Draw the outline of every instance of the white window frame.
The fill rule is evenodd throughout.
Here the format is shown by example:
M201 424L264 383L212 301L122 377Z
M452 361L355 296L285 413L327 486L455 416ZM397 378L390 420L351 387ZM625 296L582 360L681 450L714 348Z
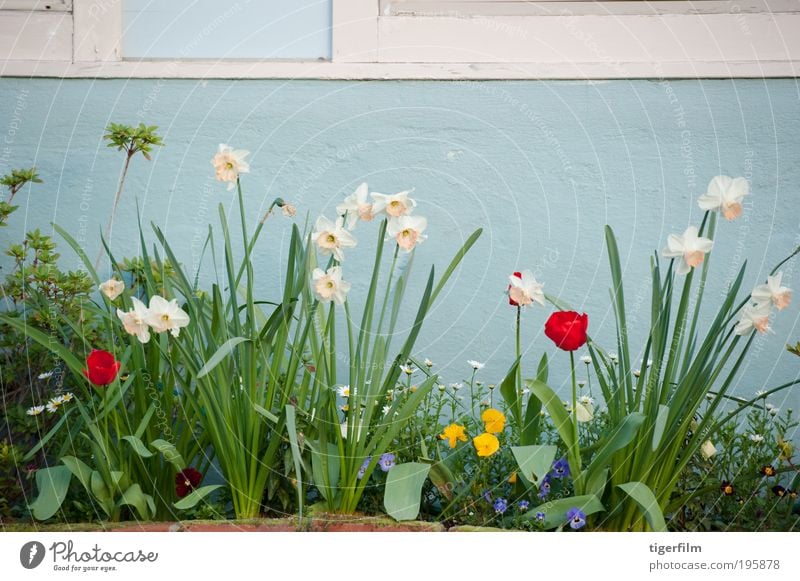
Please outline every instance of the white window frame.
M800 0L615 0L594 2L579 0L333 0L332 59L328 61L193 60L125 59L121 53L122 0L0 0L0 76L41 76L101 78L238 78L395 79L555 79L797 77L800 67Z

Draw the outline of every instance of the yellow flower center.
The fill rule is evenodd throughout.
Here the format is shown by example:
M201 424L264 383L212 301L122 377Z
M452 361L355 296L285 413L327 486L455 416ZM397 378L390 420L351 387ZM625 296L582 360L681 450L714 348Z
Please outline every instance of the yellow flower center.
M169 314L164 313L166 314L162 314L160 318L163 321L169 321L170 317L169 318Z
M226 169L230 169L228 170L234 169L234 164L230 161L226 163Z
M326 283L326 287L330 289L333 289L334 287L334 283L331 281L329 281Z
M336 242L336 237L332 234L328 234L326 238L326 240L327 242L332 244Z

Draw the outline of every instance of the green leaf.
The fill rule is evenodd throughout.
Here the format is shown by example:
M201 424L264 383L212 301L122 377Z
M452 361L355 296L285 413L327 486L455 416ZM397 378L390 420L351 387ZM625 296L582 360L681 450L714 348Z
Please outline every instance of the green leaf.
M302 459L298 441L295 417L295 406L287 404L285 408L286 414L286 426L290 443L295 472L297 497L299 516L302 520L303 517L303 502L304 496L301 465Z
M654 532L666 532L667 528L662 511L651 489L646 485L640 482L629 482L617 486L622 490L636 502L642 510L649 525Z
M136 453L143 458L149 458L154 455L137 436L129 435L127 436L123 436L122 439L128 442Z
M220 362L232 352L235 347L241 343L250 340L243 337L233 337L225 342L214 354L199 371L197 375L198 379L202 378L215 368Z
M526 518L535 518L536 512L542 512L546 515L543 525L545 529L552 529L566 524L566 513L573 507L577 508L584 512L587 516L593 514L606 510L596 495L582 495L584 496L571 497L560 499L545 503L526 513Z
M253 404L254 410L260 415L264 417L274 424L278 424L279 420L278 416L270 412L261 406L257 404Z
M586 470L587 478L591 478L594 472L604 469L614 453L622 449L632 442L645 419L644 414L637 412L633 412L624 418L615 431L610 434L601 441L598 452L593 458Z
M175 502L173 506L177 509L182 510L190 509L197 505L200 501L212 492L224 485L207 485L194 490L185 497Z
M520 470L521 475L530 483L535 484L550 471L557 452L557 446L541 445L531 445L527 446L516 446L511 448L512 452Z
M73 456L65 456L61 458L62 463L67 467L74 476L76 476L87 492L91 493L91 483L92 469L82 461Z
M120 507L124 505L131 506L135 508L139 517L144 520L149 520L155 511L154 502L152 496L143 493L139 484L135 483L126 489L122 494L120 499L116 505Z
M575 444L572 429L572 424L569 416L563 405L562 401L548 385L538 380L526 379L525 383L535 397L539 399L548 412L559 434L567 449L571 449Z
M182 457L173 444L161 439L151 441L150 446L162 454L165 460L170 463L179 471L183 469L186 465Z
M655 421L652 443L652 451L655 452L658 448L662 439L669 414L670 408L665 405L659 405L658 413Z
M429 477L431 481L440 493L448 500L453 500L456 481L455 477L449 468L442 462L431 463Z
M29 506L35 519L40 520L46 520L52 517L60 508L67 494L73 473L65 466L56 466L36 470L36 483L39 495Z
M517 425L522 426L523 419L521 416L520 396L516 380L517 372L520 362L519 357L512 365L505 377L500 385L500 392L509 409L511 410Z
M339 481L340 464L339 462L338 447L332 443L328 443L327 452L324 457L319 445L315 446L311 448L312 456L312 473L315 484L324 498L330 501L335 497L336 491L336 485ZM324 472L327 465L327 474Z
M609 467L596 471L590 475L586 487L586 492L601 498L604 493L610 471Z
M422 488L430 469L430 464L411 462L394 466L387 474L384 496L384 506L388 514L397 521L413 520L417 517L420 508Z

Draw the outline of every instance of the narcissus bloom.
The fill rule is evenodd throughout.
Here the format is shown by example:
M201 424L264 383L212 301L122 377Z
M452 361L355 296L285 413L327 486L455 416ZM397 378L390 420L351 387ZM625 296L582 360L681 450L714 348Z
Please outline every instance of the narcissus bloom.
M228 182L227 188L229 191L233 189L240 173L249 173L249 164L244 160L251 152L244 150L236 150L225 144L219 144L218 151L211 162L215 169L216 179L219 181Z
M536 281L533 273L529 270L513 273L509 278L510 283L508 288L509 304L513 306L528 306L536 302L543 306L545 305L545 297L543 291L543 284Z
M114 300L124 291L125 285L123 281L117 280L112 278L100 284L98 288L109 300Z
M756 329L760 334L766 334L769 329L770 306L768 303L759 306L747 305L742 310L739 320L734 329L734 333L738 335L745 335Z
M137 337L141 343L147 343L150 338L149 326L147 322L149 314L149 309L138 299L132 296L133 309L127 312L117 309L117 316L121 321L126 332Z
M180 329L189 325L190 319L187 313L178 306L177 299L173 299L169 301L159 295L155 295L150 298L148 313L145 322L157 333L169 331L173 337L179 337Z
M575 414L576 420L580 423L586 423L592 421L593 417L593 406L590 404L585 404L581 402L576 402L575 407Z
M483 411L481 415L481 419L484 423L485 431L490 434L499 433L503 431L506 419L503 413L493 408L490 408Z
M443 440L447 440L450 448L452 449L456 447L458 441L466 442L468 439L465 431L465 427L454 423L444 428L443 433L438 437Z
M412 216L404 215L397 218L390 219L387 226L387 232L388 238L394 238L400 248L407 252L412 251L417 245L428 238L423 233L427 227L427 219L420 216Z
M701 454L705 460L708 460L717 454L717 450L714 445L710 440L707 440L701 445L700 450Z
M412 190L409 190L390 195L378 193L371 193L374 202L372 210L374 214L384 213L390 217L396 217L405 216L411 213L416 205L416 201L407 196Z
M106 386L113 382L117 375L121 366L120 362L115 360L113 354L103 350L92 350L86 360L86 368L83 370L84 374L92 384L99 386Z
M545 325L545 335L549 338L561 349L567 351L575 351L585 344L587 339L588 319L588 315L584 313L580 314L574 311L557 311L550 316Z
M481 457L487 457L492 455L499 450L499 441L496 436L490 433L484 433L473 438L473 444L477 452L477 455Z
M316 297L320 301L326 303L332 301L336 304L342 305L345 302L347 294L351 287L350 283L342 279L342 270L340 266L334 266L325 271L316 267L312 273L313 290Z
M321 251L323 255L328 255L333 254L334 258L340 262L344 261L343 249L355 247L357 243L356 239L343 227L344 222L342 218L337 218L336 222L332 222L322 215L316 221L314 232L312 234L312 239Z
M774 305L778 310L782 310L791 304L791 290L787 287L781 286L783 272L778 272L773 276L769 276L766 284L758 285L751 294L751 298L755 302L757 306L770 305Z
M694 226L689 226L682 235L672 234L668 236L666 248L662 251L662 255L667 258L677 259L677 264L676 273L680 275L688 274L692 269L700 265L704 260L706 254L711 251L713 245L713 241L707 238L698 236L699 230Z
M336 206L336 211L339 216L345 217L346 224L348 229L352 230L356 225L359 220L366 221L370 221L374 219L373 203L368 201L368 187L366 183L361 183L355 191L344 199L343 203Z
M716 176L710 181L706 193L699 198L698 204L701 209L708 211L720 211L729 222L742 215L742 199L749 194L749 183L744 177L733 178L726 176Z
M192 491L198 487L202 480L203 476L199 471L192 467L187 467L178 473L175 478L176 488L176 495L180 498L187 496Z

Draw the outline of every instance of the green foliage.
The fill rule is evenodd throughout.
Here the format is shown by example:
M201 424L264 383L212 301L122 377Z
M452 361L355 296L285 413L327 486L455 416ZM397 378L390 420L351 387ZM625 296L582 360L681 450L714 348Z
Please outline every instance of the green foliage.
M146 159L151 160L152 147L163 145L161 137L156 134L157 126L147 126L141 123L137 126L132 126L123 124L111 123L106 127L106 134L102 137L108 142L107 147L114 147L120 151L125 151L129 158L140 152Z

